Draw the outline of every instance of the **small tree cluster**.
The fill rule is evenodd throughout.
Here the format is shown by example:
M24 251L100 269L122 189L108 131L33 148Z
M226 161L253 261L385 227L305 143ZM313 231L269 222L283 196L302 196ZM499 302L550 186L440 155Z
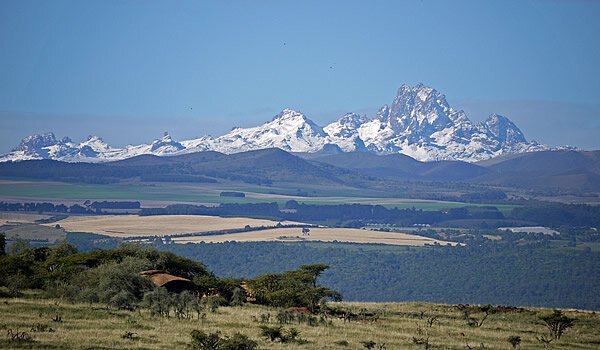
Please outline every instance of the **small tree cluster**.
M198 319L200 319L204 306L197 294L195 294L189 291L184 291L180 293L170 293L164 288L157 288L152 291L145 293L143 300L143 305L149 309L152 316L158 315L165 317L170 317L171 310L173 311L174 315L177 319L192 319L196 313Z
M317 285L316 281L322 272L328 268L328 265L318 264L311 265L302 265L299 270L285 272L277 274L273 273L260 276L246 282L248 287L258 303L278 307L296 307L301 306L306 307L313 312L317 311L319 306L319 301L323 298L331 298L337 300L341 300L340 294L325 287Z

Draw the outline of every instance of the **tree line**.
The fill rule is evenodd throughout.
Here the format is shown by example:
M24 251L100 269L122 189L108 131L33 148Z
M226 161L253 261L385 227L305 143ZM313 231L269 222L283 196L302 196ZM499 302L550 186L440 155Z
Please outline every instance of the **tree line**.
M555 227L565 226L578 227L593 227L600 228L600 206L595 206L580 204L540 204L516 207L506 216L494 206L468 206L456 208L433 210L387 208L381 205L351 204L340 204L324 205L299 203L293 199L280 206L278 203L223 203L217 206L178 204L171 205L161 208L141 208L138 214L143 216L162 215L196 215L261 217L279 220L301 221L340 227L362 227L370 223L379 223L400 226L407 226L422 224L437 225L451 224L455 227L463 225L485 227L536 225ZM136 201L96 201L84 206L74 204L70 206L48 203L14 203L0 202L0 211L15 211L48 212L83 214L102 214L102 209L140 209L140 203Z
M68 206L64 204L56 204L45 202L40 203L36 202L16 203L0 202L0 211L7 211L18 212L22 211L27 212L50 213L62 213L85 214L102 214L102 209L140 209L140 201L95 201L84 205L74 204Z
M4 235L0 233L0 296L19 296L25 289L41 289L48 296L78 302L101 303L118 308L133 308L140 305L150 308L151 312L161 316L169 316L172 310L177 317L190 318L193 310L216 308L220 305L237 305L247 302L249 293L255 303L277 307L306 307L315 312L318 308L322 298L342 299L339 293L317 284L317 279L328 266L321 264L303 265L295 270L258 276L245 281L240 278L219 278L202 263L167 251L160 251L148 246L124 244L115 249L98 249L87 252L78 252L74 245L63 242L52 247L29 247L21 240L12 244L7 255ZM187 289L185 293L170 294L164 287L157 287L150 278L140 273L149 270L157 270L192 281L193 288ZM210 300L201 302L207 296L214 296Z

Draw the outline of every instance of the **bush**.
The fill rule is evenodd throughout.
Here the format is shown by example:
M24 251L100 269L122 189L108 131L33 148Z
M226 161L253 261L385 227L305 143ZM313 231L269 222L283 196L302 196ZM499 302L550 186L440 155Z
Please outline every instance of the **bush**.
M109 304L119 309L131 309L138 300L133 294L126 290L122 290L109 299Z
M206 333L200 330L193 330L191 333L192 341L190 345L191 349L212 350L253 350L258 348L258 344L245 335L240 333L235 334L231 337L225 337L221 338L219 331L209 334Z
M106 263L78 275L72 282L68 294L70 298L76 301L102 302L120 308L133 308L135 304L141 301L145 293L152 290L154 286L150 279L140 275L139 272L148 268L148 261L144 259L129 256L124 258L121 263L113 262Z
M361 345L362 344L364 348L369 349L369 350L375 347L376 343L373 341L361 341Z
M261 325L260 327L261 331L260 335L263 337L267 338L272 341L275 341L282 338L282 327L270 327L265 325Z
M300 344L304 344L308 341L298 338L300 333L297 329L292 327L287 330L280 326L271 327L264 325L258 326L261 330L260 335L274 342L278 340L282 343L294 342Z
M514 350L516 348L521 342L521 337L519 336L509 336L507 340L512 346Z
M156 315L168 317L170 312L171 307L173 303L173 299L170 293L166 289L161 287L145 293L143 298L143 302L146 307L150 309L150 312L152 316Z
M252 340L247 336L240 333L236 333L230 338L224 340L222 344L220 349L227 350L253 350L258 348L257 342Z

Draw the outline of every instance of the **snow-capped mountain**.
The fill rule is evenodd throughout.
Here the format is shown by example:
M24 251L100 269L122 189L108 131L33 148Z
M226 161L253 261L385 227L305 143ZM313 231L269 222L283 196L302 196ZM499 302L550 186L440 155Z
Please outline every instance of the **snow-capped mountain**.
M370 120L366 117L354 113L350 113L345 115L338 120L328 125L323 130L328 134L328 143L336 145L344 152L361 151L365 151L367 150L363 140L361 139L358 131L361 126Z
M550 147L527 142L520 130L509 119L494 114L482 123L472 123L463 111L457 111L449 106L444 95L429 87L419 84L413 88L406 85L401 86L392 104L383 106L378 112L375 118L364 123L358 129L358 134L369 150L379 154L402 153L422 161L439 160L453 160L474 161L486 159L502 154L529 151L546 150Z
M36 134L23 139L19 145L10 153L6 155L0 156L0 161L11 161L38 159L57 159L70 162L78 162L82 161L89 162L97 162L106 160L119 159L122 150L113 148L108 145L100 138L96 136L89 136L86 141L76 144L68 136L58 141L54 134L50 132L40 135Z
M323 129L301 113L290 109L286 109L274 117L272 121L257 127L247 128L236 128L227 134L215 139L212 145L213 150L225 153L235 153L245 151L268 148L279 148L286 151L299 152L313 152L322 149L326 142L327 136Z
M447 102L445 96L432 88L419 84L412 88L406 85L400 87L391 105L384 105L373 119L353 113L346 114L336 121L322 128L301 113L290 109L285 109L270 121L260 126L248 128L235 128L225 135L215 138L208 136L179 142L174 140L167 134L149 144L129 145L123 148L114 148L103 142L101 138L91 136L79 145L68 138L57 140L53 133L26 137L11 153L0 156L0 161L14 161L32 159L54 159L72 162L100 162L124 159L143 154L171 155L211 150L228 154L266 148L278 148L293 152L315 152L336 150L345 152L368 151L379 154L402 153L421 161L446 160L480 161L504 154L549 150L548 146L528 141L518 127L507 118L493 114L484 122L473 123L463 111L455 111Z

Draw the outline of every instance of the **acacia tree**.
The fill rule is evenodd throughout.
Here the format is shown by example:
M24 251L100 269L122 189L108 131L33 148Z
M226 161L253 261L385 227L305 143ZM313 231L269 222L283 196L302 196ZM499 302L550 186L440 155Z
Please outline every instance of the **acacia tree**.
M273 273L260 276L246 282L248 287L258 303L265 304L277 307L284 307L303 306L308 308L314 312L318 307L319 301L324 298L331 298L335 300L341 300L341 295L337 292L325 287L317 285L317 279L323 271L327 269L328 265L318 264L312 265L303 265L297 270L284 272L279 274Z
M565 330L573 326L574 319L562 314L561 310L555 310L552 314L540 317L540 318L545 324L548 329L549 329L551 337L556 340L559 340Z

